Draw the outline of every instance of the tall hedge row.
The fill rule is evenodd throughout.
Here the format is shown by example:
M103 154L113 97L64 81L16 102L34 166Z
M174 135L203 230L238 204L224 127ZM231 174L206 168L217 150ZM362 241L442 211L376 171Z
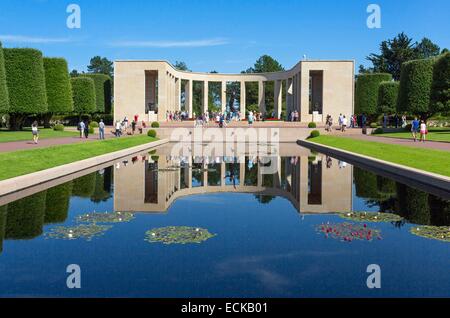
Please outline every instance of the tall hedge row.
M74 112L80 114L90 114L96 112L96 102L95 87L94 82L91 78L83 77L78 77L74 78L71 78L71 83L72 87L73 97Z
M429 113L430 98L431 86L433 75L433 69L434 59L422 59L420 60L413 60L402 64L401 71L399 92L398 97L397 110L401 112L406 111L410 113L423 115Z
M368 115L373 115L377 113L377 109L378 89L380 83L384 81L392 81L392 75L387 73L371 73L369 74L359 74L356 82L355 101L355 112L359 114L364 113Z
M0 44L0 113L5 113L8 111L9 107L9 98L6 79L6 73L4 61L4 56L1 41Z
M68 113L73 111L72 91L67 63L65 59L61 58L44 58L45 80L48 105L48 112L56 114Z
M67 218L69 209L70 199L72 192L72 182L68 182L49 189L47 190L46 199L46 207L45 216L44 220L45 224L59 223L63 223Z
M0 206L0 255L3 249L3 242L5 234L6 227L7 211L7 206Z
M4 54L7 83L10 103L10 107L9 112L13 114L41 114L47 112L47 99L45 83L45 76L42 53L38 50L25 48L8 48L3 50Z
M399 87L399 82L382 82L379 84L378 97L378 114L384 113L388 114L396 112L397 102Z
M96 112L101 113L111 113L111 101L112 97L111 88L111 79L108 75L102 74L84 74L83 77L87 77L94 80L96 97Z
M433 68L433 77L431 91L430 110L433 112L450 112L450 51L437 58Z

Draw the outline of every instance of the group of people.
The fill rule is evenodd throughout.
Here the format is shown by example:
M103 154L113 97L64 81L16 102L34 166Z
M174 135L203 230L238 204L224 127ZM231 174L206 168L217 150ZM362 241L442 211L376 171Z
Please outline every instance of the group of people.
M189 117L189 113L186 111L166 111L166 121L180 121L187 120Z
M420 135L420 140L421 142L425 142L426 136L428 133L427 125L426 124L424 120L420 120L420 122L416 116L413 121L411 123L411 131L414 142L418 141L417 140L417 136L418 132Z
M299 112L296 110L294 110L289 113L288 120L292 122L298 122L299 120Z
M338 124L339 128L338 128L341 132L345 132L347 128L355 128L360 127L364 129L366 126L367 122L367 118L364 114L357 116L359 115L354 114L349 117L346 116L341 113L338 118ZM329 132L333 131L332 130L333 124L333 119L331 115L327 114L326 117L325 126L325 130Z
M85 138L87 139L89 135L89 121L87 120L80 120L80 121L77 126L77 130L79 131L80 137L81 138ZM99 139L103 140L104 138L105 140L105 124L102 118L99 122L98 124L99 132Z
M115 123L113 132L116 137L120 137L124 134L129 135L133 135L136 133L136 129L138 130L141 135L146 127L146 123L143 119L139 125L139 118L136 114L130 124L126 115L122 121L118 120Z
M405 128L407 124L407 118L405 114L404 114L400 117L397 113L393 115L389 115L385 113L383 115L383 128L387 128L389 126L393 127L398 128L400 127Z

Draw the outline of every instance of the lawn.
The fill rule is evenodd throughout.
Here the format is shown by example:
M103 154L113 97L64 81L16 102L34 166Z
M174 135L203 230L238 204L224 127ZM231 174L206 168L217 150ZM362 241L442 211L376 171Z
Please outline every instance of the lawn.
M380 143L381 142L364 141L347 138L331 136L320 136L315 138L309 139L309 141L349 151L387 161L443 175L450 176L450 152L431 149L427 149Z
M4 180L10 178L35 172L65 164L93 157L127 148L151 142L158 139L144 135L122 138L99 141L92 141L84 143L69 144L28 150L22 150L4 153L0 153L0 180Z
M448 128L429 128L429 132L426 137L427 140L433 141L450 142L450 128L446 127ZM410 132L397 132L395 133L385 133L377 135L377 136L384 137L392 137L406 139L411 139L412 141L412 136Z
M20 131L12 131L0 129L0 143L16 141L32 140L31 128ZM77 136L79 133L76 131L55 131L52 129L39 129L39 138L42 139L53 138L68 137Z

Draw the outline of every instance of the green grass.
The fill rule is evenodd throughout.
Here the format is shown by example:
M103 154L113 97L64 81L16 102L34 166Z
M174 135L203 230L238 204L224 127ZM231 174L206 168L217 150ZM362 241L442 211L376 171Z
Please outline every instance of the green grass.
M30 128L19 131L0 130L0 143L16 141L32 140L31 128ZM52 129L39 129L39 138L42 139L53 138L70 137L79 135L78 131L55 131Z
M65 164L128 148L157 140L157 138L152 138L145 135L113 139L101 141L91 141L84 143L69 144L42 148L38 148L30 150L22 150L4 153L0 153L0 180L4 180L10 178L35 172Z
M450 128L429 128L429 131L425 139L431 141L450 142ZM392 137L406 139L411 139L412 141L412 134L409 132L396 132L394 133L385 133L377 135L375 136L386 137Z
M422 170L447 176L450 176L450 167L449 162L450 156L450 152L431 149L427 149L404 146L381 143L381 142L362 141L344 137L326 136L320 136L315 138L309 139L309 141L345 150L356 153L391 162Z

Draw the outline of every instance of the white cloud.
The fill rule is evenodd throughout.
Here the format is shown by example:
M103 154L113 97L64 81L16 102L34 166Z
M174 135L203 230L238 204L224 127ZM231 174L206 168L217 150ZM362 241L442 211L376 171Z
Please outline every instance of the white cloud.
M212 39L191 40L181 41L120 41L111 43L112 46L123 47L163 48L186 48L203 47L218 46L225 45L229 43L226 39L220 38L214 38Z
M67 38L60 38L38 37L28 36L16 35L0 35L0 40L5 42L18 43L26 43L39 44L60 43L64 43L71 42L71 39Z

